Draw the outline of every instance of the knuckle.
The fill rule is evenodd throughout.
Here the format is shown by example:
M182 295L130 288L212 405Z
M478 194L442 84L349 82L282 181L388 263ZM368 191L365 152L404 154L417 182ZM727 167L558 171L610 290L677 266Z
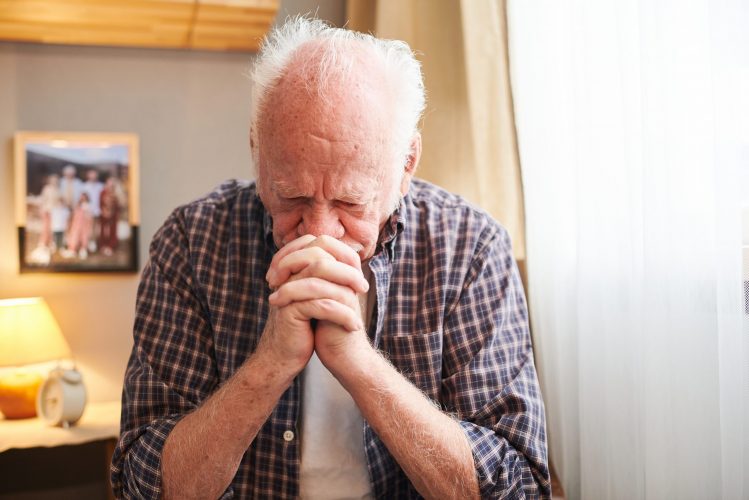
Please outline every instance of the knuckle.
M271 268L273 268L277 274L283 272L288 265L290 260L291 256L285 256L279 260L274 264L272 264Z
M327 312L331 312L335 310L336 308L336 302L333 300L328 298L324 298L320 300L320 302L321 308Z
M303 268L303 269L296 273L291 276L290 275L289 281L295 281L306 278L310 277L312 275L311 270L312 272L311 266L307 266Z
M322 259L324 259L326 253L323 249L318 246L313 246L308 249L308 250L310 257L316 261Z
M317 295L318 295L323 292L325 287L324 284L321 279L315 278L310 278L308 281L310 290Z
M313 262L310 266L313 273L318 274L324 271L327 265L325 260L318 260Z
M277 294L276 296L280 302L282 302L286 299L287 291L286 285L283 285L277 289L275 293Z

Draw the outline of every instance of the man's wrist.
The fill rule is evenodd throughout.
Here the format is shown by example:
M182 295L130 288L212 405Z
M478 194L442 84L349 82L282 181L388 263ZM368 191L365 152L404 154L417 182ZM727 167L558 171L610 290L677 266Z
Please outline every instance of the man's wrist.
M242 367L244 371L258 375L268 384L281 387L286 388L291 384L293 380L304 368L306 364L299 361L281 357L273 349L269 344L261 341L256 350Z
M372 375L373 369L381 363L385 362L377 351L367 340L361 342L357 342L344 352L330 359L325 363L326 367L341 384L345 388L351 393L354 387L366 382L368 378Z

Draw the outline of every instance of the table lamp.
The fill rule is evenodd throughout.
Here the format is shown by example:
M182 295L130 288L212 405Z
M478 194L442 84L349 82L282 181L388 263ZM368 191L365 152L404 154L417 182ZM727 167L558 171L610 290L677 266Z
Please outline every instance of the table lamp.
M71 352L52 313L44 299L37 297L0 300L0 367L15 367L19 368L0 377L0 410L6 419L28 418L36 416L36 403L38 390L43 381L42 376L29 370L21 370L22 366L34 363L70 358Z

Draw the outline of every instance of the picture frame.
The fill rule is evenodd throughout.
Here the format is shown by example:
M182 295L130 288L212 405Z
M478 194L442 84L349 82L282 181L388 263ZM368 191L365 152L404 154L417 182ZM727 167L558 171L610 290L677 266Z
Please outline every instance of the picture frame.
M19 250L19 269L21 273L95 272L93 273L138 272L139 194L139 143L137 134L124 133L40 132L22 131L14 135L15 211Z

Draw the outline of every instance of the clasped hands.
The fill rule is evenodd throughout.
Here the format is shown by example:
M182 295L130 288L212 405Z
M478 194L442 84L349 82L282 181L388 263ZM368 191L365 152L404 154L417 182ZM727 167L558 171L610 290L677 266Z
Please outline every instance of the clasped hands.
M305 235L287 244L277 252L273 259L266 278L273 293L269 296L270 314L259 348L266 348L280 365L289 366L296 372L302 371L314 351L326 367L333 372L351 358L352 351L371 349L364 327L357 293L367 293L369 285L362 273L359 255L352 248L332 237ZM313 318L317 322L313 329Z

